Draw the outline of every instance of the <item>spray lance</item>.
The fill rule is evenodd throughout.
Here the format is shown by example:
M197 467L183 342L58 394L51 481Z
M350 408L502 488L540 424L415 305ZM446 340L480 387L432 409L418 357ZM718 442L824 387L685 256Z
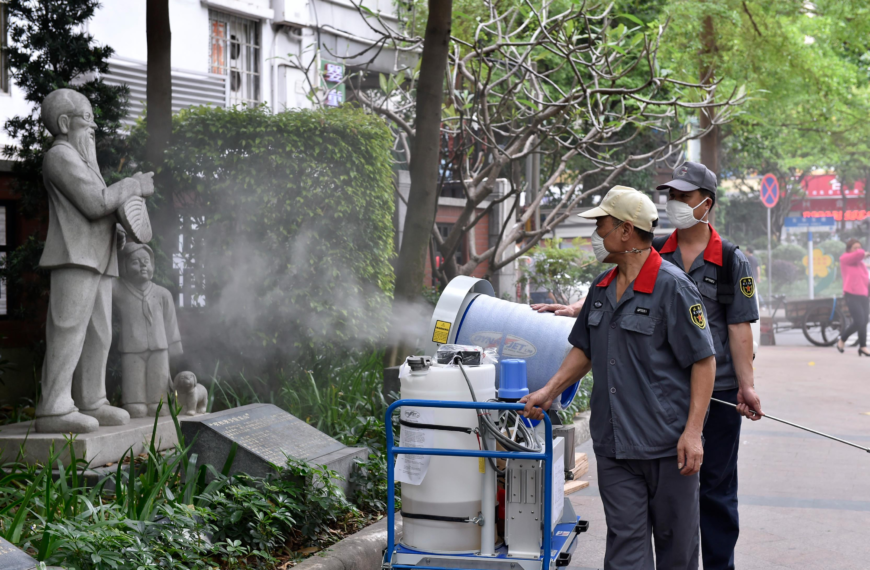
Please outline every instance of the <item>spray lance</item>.
M763 417L803 430L835 441L863 450L870 453L870 448L864 447L856 444L804 426L782 419L764 413L762 417ZM736 404L714 398L711 398L712 401L730 406L736 408ZM757 411L751 410L749 411L754 415L758 415Z

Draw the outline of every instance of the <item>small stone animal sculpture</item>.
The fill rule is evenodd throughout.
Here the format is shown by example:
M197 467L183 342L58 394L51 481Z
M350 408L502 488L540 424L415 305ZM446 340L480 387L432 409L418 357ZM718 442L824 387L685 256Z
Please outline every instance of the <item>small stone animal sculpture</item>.
M182 406L182 415L186 415L191 416L205 413L207 408L208 396L206 388L202 385L197 383L197 379L194 373L188 371L184 371L177 374L174 379L172 387L176 394L177 400Z

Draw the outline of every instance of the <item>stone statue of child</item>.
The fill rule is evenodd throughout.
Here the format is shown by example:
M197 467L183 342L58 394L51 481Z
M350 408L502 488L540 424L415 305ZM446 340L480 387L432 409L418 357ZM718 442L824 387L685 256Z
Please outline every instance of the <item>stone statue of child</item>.
M171 385L170 360L174 360L183 353L172 295L168 290L152 282L154 270L154 254L151 248L144 244L127 243L122 249L120 263L121 279L114 282L113 303L120 316L121 326L117 351L121 352L122 378L122 405L132 418L153 416L162 398L164 403L160 415L169 414L167 395Z
M50 272L50 293L46 325L46 353L42 371L41 398L36 409L36 431L43 433L89 433L103 426L123 425L129 421L128 412L110 405L106 396L105 373L111 338L112 288L118 274L115 230L117 210L134 197L149 197L154 191L152 173L140 173L107 186L101 175L96 157L94 112L86 96L70 89L59 89L46 96L41 107L41 120L54 139L43 160L43 177L49 203L49 224L44 250L39 263L41 268Z

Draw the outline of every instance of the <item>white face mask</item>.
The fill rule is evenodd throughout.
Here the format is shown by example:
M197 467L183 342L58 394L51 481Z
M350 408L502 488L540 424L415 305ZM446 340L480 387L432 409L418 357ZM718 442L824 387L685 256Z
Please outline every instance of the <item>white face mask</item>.
M598 234L597 228L593 231L590 239L594 255L599 263L603 263L606 258L613 253L641 253L651 248L646 248L642 250L638 249L627 250L622 252L609 252L604 245L604 239L624 223L620 222L603 237Z
M604 247L604 238L599 235L596 228L591 235L591 243L594 255L598 262L604 262L604 259L608 257L611 253Z
M702 219L696 219L694 215L694 210L705 204L708 200L706 199L696 206L694 208L683 202L673 199L667 201L666 210L670 221L676 229L687 229L699 223L710 223L705 219L709 212L709 208L705 213Z

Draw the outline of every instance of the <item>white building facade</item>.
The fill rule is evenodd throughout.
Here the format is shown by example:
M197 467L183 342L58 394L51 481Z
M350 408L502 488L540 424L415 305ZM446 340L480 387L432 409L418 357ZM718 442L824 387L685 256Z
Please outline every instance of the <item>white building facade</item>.
M376 78L378 73L392 73L408 64L395 50L373 48L361 58L345 59L373 46L380 36L375 30L382 27L377 18L364 19L350 0L169 0L172 47L173 111L199 104L221 106L266 104L273 112L313 106L312 99L336 106L343 101L345 89L331 89L353 71L368 71ZM115 50L105 82L115 84L126 83L130 88L128 124L132 124L144 111L147 65L146 0L102 0L102 5L87 26L98 44L111 46ZM4 64L0 66L0 125L12 116L27 114L31 109ZM374 13L389 27L398 29L400 15L392 0L363 0L362 4ZM0 35L8 42L8 24L0 1ZM2 132L0 145L14 143Z

